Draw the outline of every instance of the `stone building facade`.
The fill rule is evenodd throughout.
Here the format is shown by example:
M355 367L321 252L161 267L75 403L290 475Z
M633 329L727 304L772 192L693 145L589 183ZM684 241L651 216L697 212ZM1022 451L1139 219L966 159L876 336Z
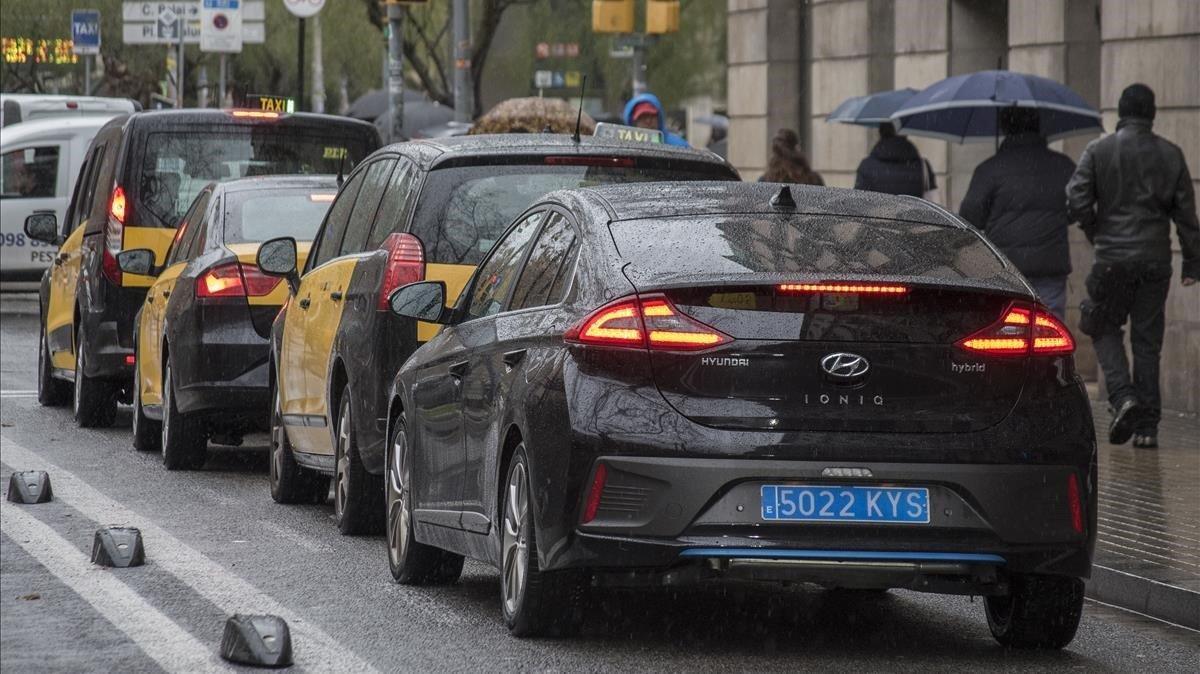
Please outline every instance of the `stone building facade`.
M1195 183L1200 192L1200 0L728 0L728 64L729 160L751 181L765 169L772 134L781 127L797 129L814 166L831 186L852 187L857 163L867 154L875 141L875 131L824 121L827 114L847 97L908 86L920 89L942 78L984 69L1002 68L1049 77L1068 84L1103 112L1105 130L1115 129L1117 100L1125 85L1143 81L1157 92L1156 131L1183 148ZM1200 288L1183 289L1177 276L1169 296L1167 331L1163 357L1163 395L1166 408L1193 414L1200 412ZM991 143L957 145L934 139L913 139L936 170L943 202L956 211L975 167L995 150ZM1073 275L1069 283L1072 327L1077 324L1077 308L1093 252L1077 228L1072 228ZM1096 362L1088 339L1081 336L1077 361L1087 378L1096 379ZM1075 137L1054 145L1076 161L1089 137Z

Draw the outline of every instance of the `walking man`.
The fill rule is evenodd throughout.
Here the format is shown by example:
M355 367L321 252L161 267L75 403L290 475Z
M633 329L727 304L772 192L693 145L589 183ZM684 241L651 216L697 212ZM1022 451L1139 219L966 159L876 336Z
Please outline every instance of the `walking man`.
M1113 414L1109 432L1110 444L1123 444L1133 436L1135 447L1157 448L1157 427L1161 414L1159 362L1164 333L1164 311L1171 275L1170 221L1174 220L1183 254L1182 285L1191 287L1200 276L1200 232L1191 177L1181 148L1152 133L1152 123L1156 113L1154 92L1142 83L1126 87L1119 100L1117 132L1088 144L1066 189L1069 210L1094 246L1095 263L1086 283L1089 298L1083 304L1080 329L1092 337L1103 373ZM1133 365L1132 378L1126 356L1122 327L1129 319Z

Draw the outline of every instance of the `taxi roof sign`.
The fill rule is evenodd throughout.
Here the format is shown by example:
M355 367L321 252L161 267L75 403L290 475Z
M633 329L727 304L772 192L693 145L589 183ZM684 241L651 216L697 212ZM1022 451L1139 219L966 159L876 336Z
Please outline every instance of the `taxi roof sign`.
M660 144L664 142L664 134L659 130L601 122L595 125L593 136L631 142Z
M247 94L245 104L246 108L264 111L280 113L291 113L295 112L295 104L294 99L288 97L257 94Z

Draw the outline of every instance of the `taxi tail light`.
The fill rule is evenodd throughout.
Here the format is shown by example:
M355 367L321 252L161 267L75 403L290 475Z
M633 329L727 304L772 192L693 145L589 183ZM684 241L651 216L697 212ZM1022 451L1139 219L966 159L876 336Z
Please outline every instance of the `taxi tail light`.
M128 203L124 190L120 185L115 185L109 203L108 216L105 229L105 243L102 255L102 270L104 274L112 283L120 285L122 281L122 272L116 259L116 255L122 250L124 230L128 215Z
M966 351L991 355L1064 355L1072 353L1076 346L1068 328L1041 305L1031 306L1014 303L1005 309L1000 319L991 325L958 341L956 345Z
M237 262L232 262L211 267L197 279L195 292L196 298L240 298L249 296L258 297L270 294L281 283L281 278L264 275L256 266L244 266Z
M707 349L734 341L731 337L682 313L662 294L624 298L605 305L590 314L566 332L563 338L568 342L588 345L626 347L668 351L693 351Z
M598 167L633 168L637 163L630 157L596 156L546 156L543 160L544 165L561 166L579 166Z
M607 469L605 463L599 463L596 468L588 495L583 514L581 519L581 523L586 524L594 520L597 514L607 479Z
M1085 529L1083 508L1078 479L1075 473L1071 472L1068 476L1067 485L1067 500L1070 511L1072 528L1075 533L1081 534L1085 533Z
M377 309L381 311L389 310L388 298L395 289L408 284L425 280L425 262L423 245L419 238L410 233L391 233L380 248L388 252L386 267L384 277L377 300Z

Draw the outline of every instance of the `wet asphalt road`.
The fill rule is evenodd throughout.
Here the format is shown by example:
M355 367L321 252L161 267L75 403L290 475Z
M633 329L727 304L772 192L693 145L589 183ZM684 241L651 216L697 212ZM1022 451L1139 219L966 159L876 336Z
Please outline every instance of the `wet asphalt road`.
M509 637L500 617L497 572L469 562L460 583L447 588L407 588L390 581L382 538L341 537L333 527L331 506L279 506L269 498L264 447L215 448L204 471L167 473L157 455L138 454L130 446L128 409L110 430L77 430L67 409L41 409L35 400L36 317L0 315L0 459L5 490L12 470L49 469L57 500L33 507L4 503L0 515L0 658L4 671L205 671L227 667L216 655L225 617L235 611L281 613L292 624L297 671L575 670L685 670L689 671L1035 669L1194 671L1200 659L1200 634L1090 602L1077 638L1064 652L1032 653L1003 650L990 639L980 600L896 591L882 597L856 598L819 590L724 589L600 593L581 637L565 640L519 640ZM94 529L107 524L136 524L145 534L147 565L135 569L101 570L87 562Z

